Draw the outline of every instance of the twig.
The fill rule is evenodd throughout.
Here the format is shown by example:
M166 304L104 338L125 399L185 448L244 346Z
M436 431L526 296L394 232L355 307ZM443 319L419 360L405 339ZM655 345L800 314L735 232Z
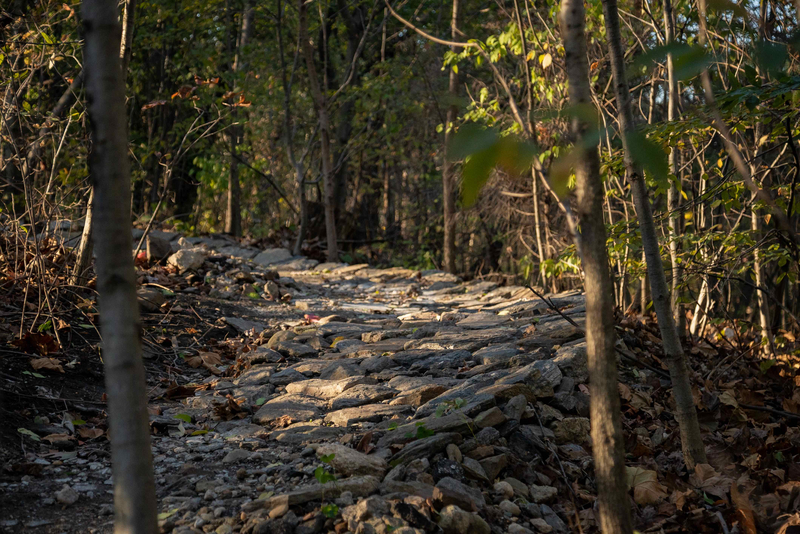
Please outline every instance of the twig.
M740 403L739 404L740 407L749 410L760 411L769 413L787 418L800 420L800 415L791 413L786 411L764 406L749 405Z

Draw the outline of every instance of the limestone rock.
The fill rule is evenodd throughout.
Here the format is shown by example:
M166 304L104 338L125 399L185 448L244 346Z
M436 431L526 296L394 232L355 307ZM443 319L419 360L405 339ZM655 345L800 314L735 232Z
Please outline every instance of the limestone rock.
M555 487L549 486L529 485L530 495L530 500L537 504L548 503L554 500L558 493L558 491Z
M587 346L585 341L577 343L571 343L562 347L557 350L553 361L559 368L564 375L573 378L580 383L584 383L588 381L587 353Z
M558 421L553 424L553 431L557 444L570 443L582 444L589 440L590 428L590 422L588 418L580 417L567 417L562 420Z
M439 515L438 524L445 534L491 534L491 529L487 523L478 515L465 511L457 506L453 505L445 506L441 511Z
M463 510L478 512L485 507L485 499L479 490L466 485L450 477L445 477L438 481L434 489L433 496L434 502L439 506L445 507L449 505L454 505Z
M283 262L290 259L292 255L290 251L283 248L273 248L271 249L267 249L254 256L253 261L258 264L264 266L268 266L274 264Z
M338 444L325 444L318 447L316 452L318 456L334 455L329 464L338 472L345 476L362 475L371 475L380 478L382 478L388 468L387 462L383 459L377 456L364 454L351 448Z
M379 385L359 384L349 388L331 400L330 404L331 410L338 410L376 403L393 397L397 392L393 389L383 385ZM372 379L360 378L362 382Z
M205 260L207 254L201 249L181 249L167 259L168 265L175 267L181 274L191 270L196 270L200 268Z

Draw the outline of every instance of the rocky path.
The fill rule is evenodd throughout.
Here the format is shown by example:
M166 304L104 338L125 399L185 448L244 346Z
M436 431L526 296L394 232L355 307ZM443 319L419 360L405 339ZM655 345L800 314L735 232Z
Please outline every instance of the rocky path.
M591 497L575 488L591 486L592 459L586 448L589 431L585 352L581 332L524 287L501 287L486 281L463 282L444 272L370 268L366 265L320 264L277 249L260 253L219 240L183 241L169 260L171 275L154 270L143 277L142 306L156 313L179 313L204 303L220 309L212 337L223 331L236 352L231 360L192 345L171 363L172 386L153 391L151 418L162 531L178 533L307 534L336 532L361 534L569 532L579 519L591 525ZM52 490L42 489L44 507L84 507L87 525L55 521L64 532L111 532L110 465L106 450L88 451L55 462L43 460ZM551 295L553 303L580 325L584 322L582 294ZM13 532L36 528L37 510L25 510L3 518L0 528ZM35 481L0 485L7 498ZM170 283L176 297L159 289Z

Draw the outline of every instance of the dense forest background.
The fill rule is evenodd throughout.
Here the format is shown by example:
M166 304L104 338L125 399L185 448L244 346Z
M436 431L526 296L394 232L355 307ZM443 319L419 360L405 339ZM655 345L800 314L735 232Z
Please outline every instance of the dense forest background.
M190 234L225 232L278 245L321 259L332 250L326 219L334 220L338 260L420 268L443 268L469 277L486 276L558 290L580 285L580 263L569 231L570 176L559 185L552 178L569 158L569 122L578 110L568 105L563 43L557 25L557 2L462 2L454 20L452 3L404 2L391 6L375 1L301 3L214 1L139 1L135 5L126 87L134 214L139 227L152 222ZM796 16L791 2L708 2L708 42L701 46L696 4L675 2L673 34L669 39L663 3L638 0L620 4L621 29L634 112L641 132L634 152L646 159L647 181L665 263L695 334L710 327L708 315L741 321L743 331L760 321L767 330L786 329L798 314L796 249L785 232L776 231L775 208L796 228L797 136ZM87 119L82 91L81 23L76 3L16 0L2 10L0 62L3 84L0 124L4 211L29 228L63 232L77 240L89 200ZM602 162L605 224L617 306L625 310L648 305L641 242L625 170L601 4L587 4L587 29L592 95L602 127L596 132ZM447 160L446 137L472 124L494 128L498 136L516 136L536 148L533 172L500 164L474 201L478 185L497 161L481 157L465 167L464 198L445 206L462 168L455 163L471 152L462 146ZM747 163L754 185L768 194L756 199L730 157L713 116L718 112ZM711 108L699 74L708 66L717 100ZM667 52L674 58L674 89L667 72ZM434 42L444 38L464 45L451 47ZM449 223L453 240L444 239Z

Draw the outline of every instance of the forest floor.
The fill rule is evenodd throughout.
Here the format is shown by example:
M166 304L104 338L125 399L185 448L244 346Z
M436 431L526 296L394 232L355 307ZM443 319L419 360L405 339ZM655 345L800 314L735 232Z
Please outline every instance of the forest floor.
M290 258L284 249L257 251L220 237L187 240L160 233L178 252L165 266L138 260L154 462L162 532L182 533L463 533L596 532L596 497L589 431L583 295L576 292L538 297L529 289L476 280L465 283L446 272L371 268L367 265L321 264L305 258ZM709 462L687 473L682 458L657 327L648 317L619 318L620 380L631 503L640 532L794 532L800 521L800 378L792 358L762 359L724 335L687 346ZM21 293L8 283L0 332L10 344L0 347L0 532L101 533L112 532L112 483L95 299L89 292L56 309L45 326L20 336ZM35 310L28 310L25 321L36 325Z

